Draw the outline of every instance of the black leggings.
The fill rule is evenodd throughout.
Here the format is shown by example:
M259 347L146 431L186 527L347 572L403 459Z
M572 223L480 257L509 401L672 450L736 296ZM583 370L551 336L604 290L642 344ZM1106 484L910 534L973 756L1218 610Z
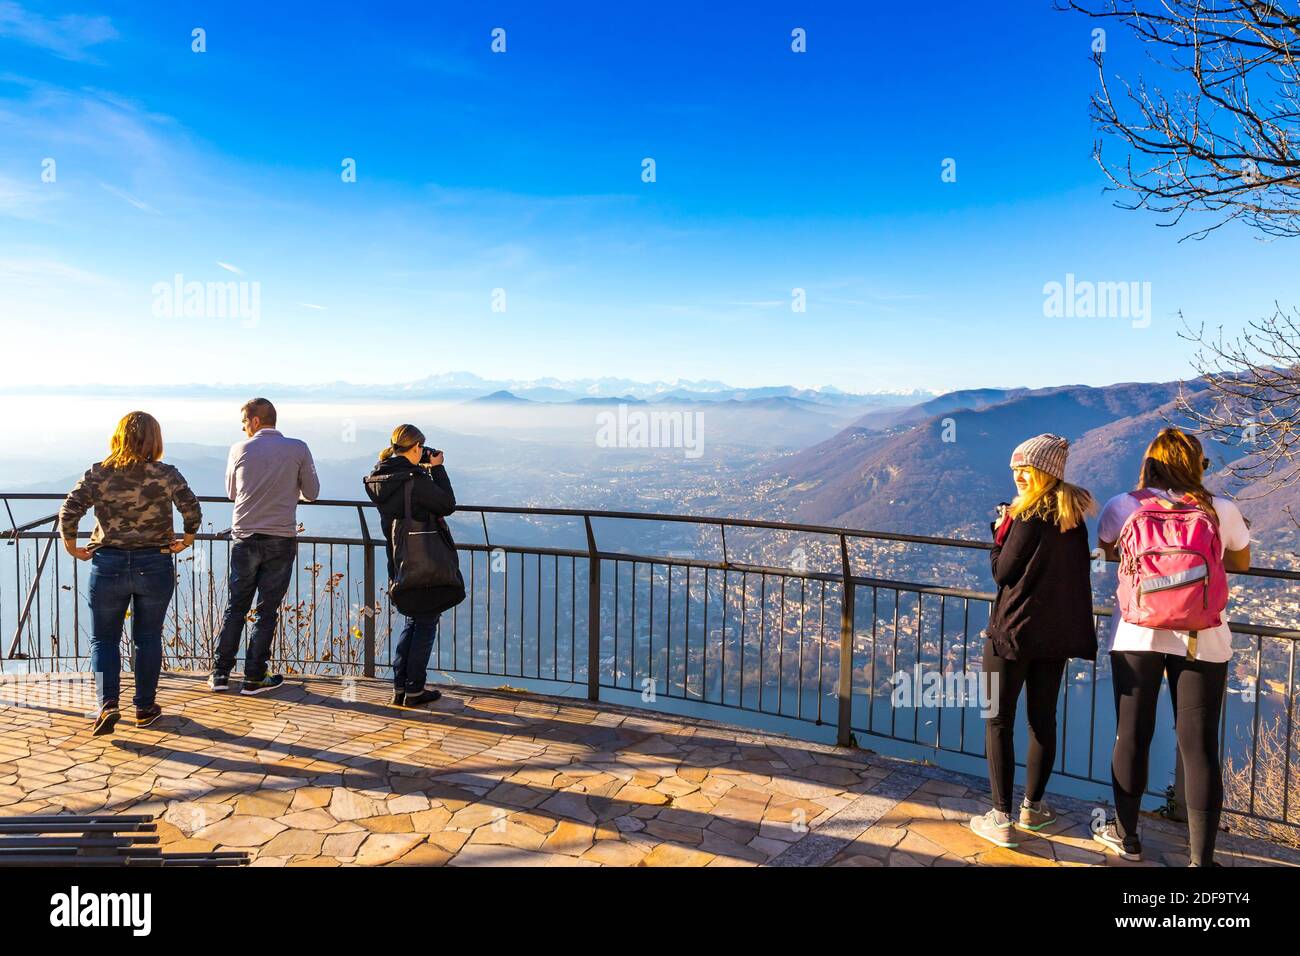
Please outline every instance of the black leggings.
M1157 705L1162 678L1167 674L1175 718L1177 744L1183 767L1189 829L1189 850L1192 864L1208 865L1212 862L1223 796L1218 740L1220 718L1227 675L1227 662L1188 661L1182 656L1151 652L1113 651L1111 657L1117 720L1117 733L1112 762L1112 776L1119 833L1131 850L1136 848L1140 804L1147 784L1150 747L1155 728Z
M1038 658L1026 660L1004 660L994 653L991 642L986 642L983 659L983 670L986 675L996 675L997 685L989 689L990 695L997 694L997 711L986 720L985 744L994 809L1010 814L1015 767L1014 731L1017 705L1022 686L1025 690L1030 740L1027 762L1026 799L1036 802L1042 799L1055 759L1057 730L1056 723L1057 702L1066 662L1066 658Z

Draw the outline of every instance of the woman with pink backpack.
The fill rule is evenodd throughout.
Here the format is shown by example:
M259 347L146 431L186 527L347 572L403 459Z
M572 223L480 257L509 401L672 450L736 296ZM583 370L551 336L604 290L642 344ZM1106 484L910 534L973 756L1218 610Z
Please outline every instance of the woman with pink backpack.
M1197 438L1178 429L1166 427L1146 449L1137 491L1111 498L1103 510L1098 527L1099 542L1108 557L1119 560L1119 581L1110 655L1116 707L1116 736L1111 767L1117 818L1093 833L1095 840L1127 860L1141 860L1138 818L1146 783L1161 681L1167 675L1175 718L1177 743L1184 771L1191 866L1212 866L1223 794L1218 742L1219 724L1232 646L1226 611L1228 592L1226 571L1244 571L1250 566L1249 530L1236 504L1207 492L1202 480L1209 463Z

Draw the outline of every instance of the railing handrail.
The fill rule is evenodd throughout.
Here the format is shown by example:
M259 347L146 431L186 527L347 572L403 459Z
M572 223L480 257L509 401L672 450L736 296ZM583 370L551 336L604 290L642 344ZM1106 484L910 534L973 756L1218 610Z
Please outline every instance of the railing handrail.
M832 621L831 628L840 632L835 646L838 666L834 689L825 691L824 699L837 698L835 716L823 721L822 696L818 696L816 723L835 725L837 743L849 746L854 740L855 655L859 654L859 632L857 616L858 588L870 589L871 627L871 708L875 702L876 591L895 593L894 625L894 652L896 665L898 650L898 602L903 592L917 597L915 619L918 665L922 635L923 598L938 598L940 610L939 654L944 655L944 600L994 602L996 594L955 583L925 583L903 580L902 576L919 576L900 568L880 568L866 555L857 557L860 566L855 570L849 540L876 540L898 543L964 549L987 552L993 547L992 543L960 538L909 534L724 516L668 514L597 509L468 504L457 506L457 512L480 515L484 534L483 541L461 542L458 546L467 553L500 552L538 556L536 621L538 665L537 676L541 679L541 555L586 560L587 588L586 641L587 663L586 679L588 700L599 700L602 686L624 688L619 683L617 666L612 684L602 683L601 670L604 663L604 644L609 638L609 604L602 599L602 565L612 564L614 572L613 630L614 656L618 655L619 585L620 565L632 564L632 644L637 642L637 565L666 566L668 579L667 636L672 635L672 608L673 569L685 568L686 607L684 663L682 699L689 699L691 644L690 622L691 600L691 569L704 570L703 629L707 641L712 633L709 628L709 570L722 572L723 584L721 661L714 660L715 676L720 665L722 673L718 702L721 706L748 709L744 700L745 654L747 645L744 634L745 620L748 613L744 585L751 575L762 577L758 647L759 711L763 711L762 688L767 686L763 672L766 643L768 577L781 578L781 621L776 653L778 673L784 675L786 589L784 579L821 582L820 602L821 610L816 626L819 637L816 659L818 694L822 695L822 654L825 644L826 585L839 585L838 629ZM361 642L362 657L356 661L349 652L347 664L354 667L360 665L364 674L373 677L376 671L376 615L379 610L376 566L379 549L384 546L383 538L372 534L366 514L376 506L368 500L342 499L318 499L304 504L308 506L342 508L354 513L358 530L350 534L301 534L296 537L299 544L312 546L313 556L317 544L330 546L330 575L333 579L333 545L361 548L363 567L362 617L358 627L353 628ZM56 513L20 524L9 504L14 501L61 501L64 495L50 492L5 492L0 489L0 499L5 505L9 529L0 531L0 539L12 545L25 541L40 542L31 559L34 568L25 598L20 597L11 645L6 656L10 659L28 659L27 655L18 653L32 613L40 616L39 588L48 561L60 536ZM613 520L687 524L719 530L721 561L711 552L701 557L670 551L671 545L652 545L665 553L643 554L625 550L605 550L598 545L593 523L601 520ZM838 555L819 568L774 566L736 559L735 546L729 548L726 531L730 528L744 528L801 534L825 535L831 537ZM542 544L492 542L488 526L487 515L573 519L581 522L579 533L585 532L585 541L574 546L557 547L548 539ZM726 588L740 585L740 696L739 703L726 701L727 649L726 617L728 601ZM1290 665L1293 681L1295 644L1300 641L1300 629L1233 620L1228 622L1233 633L1255 637L1255 684L1261 680L1262 638L1275 638L1289 642ZM503 640L509 636L508 614L515 613L518 621L520 673L526 675L523 669L524 614L527 601L520 582L515 605L509 585L509 568L506 564L507 579L502 586L503 607L500 613ZM797 656L800 678L795 690L801 702L804 685L804 589L799 587L799 631ZM1253 577L1300 581L1300 571L1253 567L1237 574ZM575 602L571 610L575 629L570 634L570 682L576 682L574 665L578 652L576 632L577 606ZM653 653L655 580L652 572L648 596L650 603L650 633L647 654ZM207 543L231 540L229 529L218 532L208 530L195 535L196 540ZM695 649L702 669L698 675L702 681L707 677L709 662L708 646ZM474 605L471 600L469 628L471 664L469 673L476 673L473 662ZM1255 708L1252 755L1258 750L1259 705L1257 696ZM554 607L557 641L560 602L557 563ZM1092 612L1098 617L1114 617L1114 608L1095 604ZM490 631L486 635L488 656L486 673L494 674ZM230 499L223 496L200 496L201 501L212 504L230 504ZM492 608L492 590L489 584L486 590L486 611L490 630ZM968 611L962 610L962 641L968 640L967 622ZM576 563L572 568L571 600L577 602L577 591L573 587L578 571ZM780 696L786 685L783 675L777 679L778 709L781 714ZM1252 769L1250 815L1255 815L1254 778ZM1290 741L1291 713L1288 690L1287 737ZM915 725L920 716L914 716L913 742L921 744ZM1090 748L1088 776L1078 778L1093 781ZM1093 708L1095 704L1096 663L1093 667ZM672 649L669 641L661 650L671 656ZM473 560L470 561L470 590L473 586ZM877 734L869 720L865 733ZM88 537L91 532L78 530L78 538ZM330 627L333 632L333 604L331 598ZM892 722L887 737L895 737ZM773 560L760 554L756 561ZM801 703L797 718L804 720ZM729 576L734 574L743 576L740 582ZM945 749L936 737L935 748ZM453 617L453 642L457 632ZM634 660L629 673L636 674ZM20 581L15 563L15 581ZM57 577L58 559L53 565ZM631 547L645 550L634 542ZM958 750L966 754L963 743ZM519 573L524 573L522 559ZM966 652L963 644L963 667Z
M963 538L868 530L826 525L815 525L728 516L688 515L653 512L618 511L596 509L464 504L457 503L456 512L529 516L547 516L585 519L636 520L704 525L724 528L738 527L806 533L988 551L992 550L993 543ZM1300 571L1252 566L1248 570L1228 572L1248 576L1300 581ZM370 500L342 499L316 499L312 501L300 501L299 505L347 508L376 508ZM0 491L0 500L63 500L64 494L41 492L12 493ZM48 517L15 529L0 530L0 539L15 537L14 531L24 534L28 529L53 520ZM319 538L319 542L366 544L364 538ZM200 502L232 504L228 496L197 496ZM310 537L300 536L300 540L311 541ZM723 562L738 568L739 564ZM44 537L38 534L27 537Z

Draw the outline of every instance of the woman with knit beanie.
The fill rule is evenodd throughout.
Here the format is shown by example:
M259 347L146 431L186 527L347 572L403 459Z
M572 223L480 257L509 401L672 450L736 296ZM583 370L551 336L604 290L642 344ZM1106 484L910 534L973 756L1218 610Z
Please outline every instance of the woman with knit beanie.
M1097 508L1088 491L1064 481L1068 440L1044 433L1019 444L1009 461L1018 494L1011 503L1001 506L993 529L995 541L990 560L997 593L990 614L982 666L990 699L997 703L986 723L986 751L994 808L969 824L975 833L1000 847L1017 847L1016 827L1036 832L1056 820L1043 798L1055 756L1057 699L1068 658L1096 659L1096 640L1090 577L1090 556L1085 518ZM1024 688L1030 737L1025 794L1017 817L1012 817L1012 793L1015 768L1014 732L1016 709Z

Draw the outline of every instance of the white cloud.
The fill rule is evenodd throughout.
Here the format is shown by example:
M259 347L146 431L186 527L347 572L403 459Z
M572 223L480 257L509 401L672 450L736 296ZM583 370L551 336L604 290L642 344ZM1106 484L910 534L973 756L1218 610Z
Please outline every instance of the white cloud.
M243 275L243 270L231 264L220 261L215 262L220 268L238 275Z
M8 215L21 219L35 220L40 218L41 210L59 194L53 184L45 184L37 181L37 173L33 172L31 181L26 182L10 177L0 176L0 215Z
M113 282L107 277L72 266L57 260L45 258L0 258L0 282L29 286L65 286L70 283L82 285L103 286Z
M140 210L155 215L159 215L158 210L136 197L118 188L105 183L101 183L102 187L111 194L121 199L131 205Z
M16 2L0 2L0 37L7 37L48 51L63 59L72 60L93 60L88 48L118 38L119 34L108 17L70 14L57 17L46 17L25 9Z

